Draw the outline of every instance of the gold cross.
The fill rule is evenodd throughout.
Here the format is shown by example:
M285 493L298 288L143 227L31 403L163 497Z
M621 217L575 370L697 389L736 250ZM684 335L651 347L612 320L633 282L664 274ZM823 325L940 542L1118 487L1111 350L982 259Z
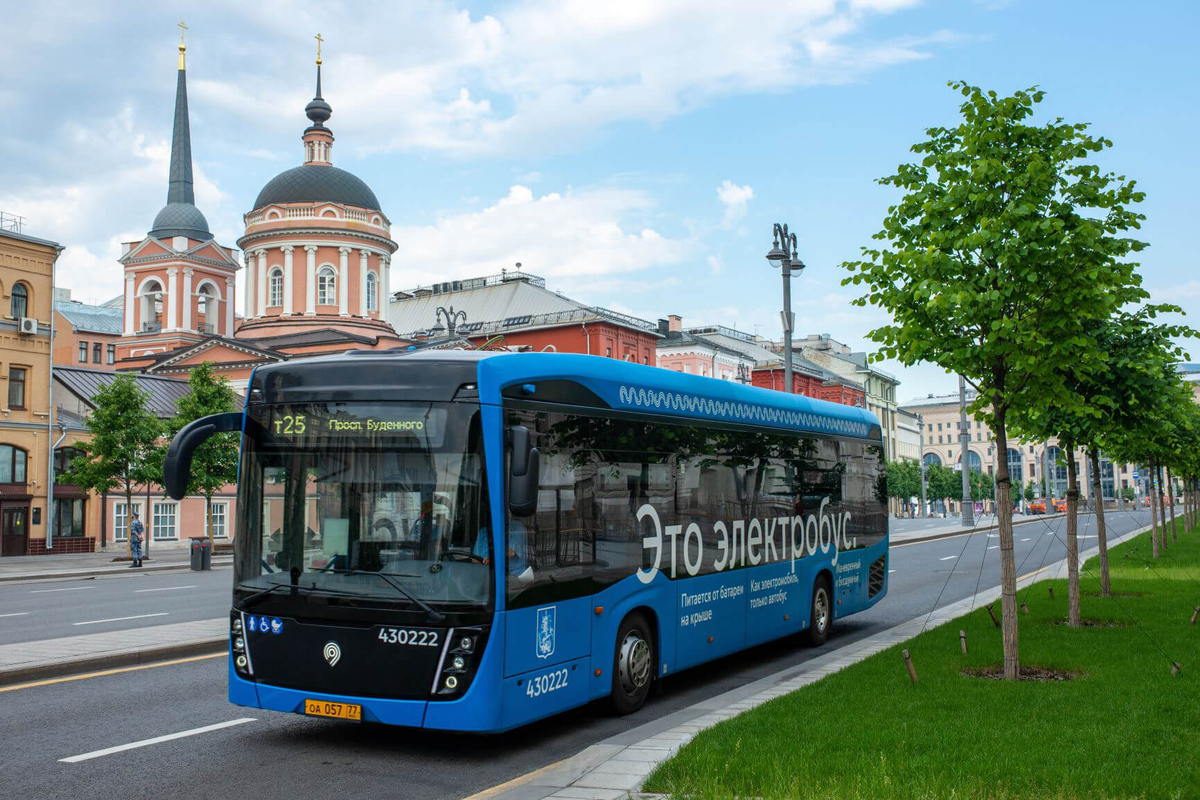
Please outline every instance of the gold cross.
M185 56L186 46L184 40L184 35L187 28L184 22L181 21L178 25L181 30L181 36L179 48L179 69L182 70L185 68Z
M314 38L318 41L318 50L316 64L320 65L322 64L321 53L321 45L323 41L321 34L318 33Z
M181 21L178 25L181 30L181 39L180 43L182 47L184 44L184 35L187 28L184 22Z

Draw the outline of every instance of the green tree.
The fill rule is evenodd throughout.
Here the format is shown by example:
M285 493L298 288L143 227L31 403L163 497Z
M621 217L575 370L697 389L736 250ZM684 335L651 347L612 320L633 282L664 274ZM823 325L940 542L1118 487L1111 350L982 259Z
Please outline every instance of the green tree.
M194 452L187 494L202 494L206 501L206 534L209 540L213 540L212 501L214 494L226 485L235 482L237 477L239 433L220 433L212 436ZM177 414L169 421L171 436L191 422L209 415L236 411L236 398L226 379L215 376L211 362L205 362L192 370L189 380L189 393L177 401ZM162 481L161 457L158 461L157 480Z
M886 466L887 476L888 496L908 502L914 496L919 497L921 493L920 488L920 468L917 462L907 459L902 459L897 461L889 461Z
M1030 502L1034 500L1036 495L1035 484L1032 479L1027 482L1024 491L1024 498L1026 502Z
M90 439L75 445L83 454L74 458L60 480L83 489L101 493L119 493L125 495L127 512L133 509L133 496L135 488L151 479L150 464L159 439L164 430L163 422L147 409L149 394L140 389L132 375L121 374L99 389L91 399L94 408L85 421ZM127 524L132 524L132 513L126 513ZM127 554L132 543L127 535Z
M1099 357L1095 343L1083 333L1084 321L1108 318L1117 308L1148 296L1136 286L1134 267L1123 259L1145 245L1123 234L1139 226L1142 216L1129 208L1143 197L1132 182L1102 172L1086 158L1112 145L1108 140L1087 134L1087 125L1056 120L1037 126L1029 121L1044 93L1035 88L1006 97L959 82L950 84L965 97L958 126L927 128L927 140L912 146L921 163L904 164L880 182L901 191L903 196L891 206L875 239L886 244L863 249L863 259L843 265L852 273L844 282L867 287L858 305L875 304L891 313L893 322L868 334L880 347L880 356L895 358L907 366L926 360L965 377L978 392L970 410L992 428L999 453L1008 450L1008 417L1015 407L1083 404L1066 386L1060 364L1082 372L1093 370ZM1000 543L1005 678L1020 677L1010 477L1006 459L999 459L996 481Z

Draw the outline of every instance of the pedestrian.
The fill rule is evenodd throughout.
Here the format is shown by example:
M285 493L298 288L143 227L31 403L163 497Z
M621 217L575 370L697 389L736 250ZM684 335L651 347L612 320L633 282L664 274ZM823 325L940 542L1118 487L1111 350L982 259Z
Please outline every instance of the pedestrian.
M132 561L130 568L142 568L142 546L144 530L144 524L140 521L138 511L134 510L132 514L132 521L130 525L130 546Z

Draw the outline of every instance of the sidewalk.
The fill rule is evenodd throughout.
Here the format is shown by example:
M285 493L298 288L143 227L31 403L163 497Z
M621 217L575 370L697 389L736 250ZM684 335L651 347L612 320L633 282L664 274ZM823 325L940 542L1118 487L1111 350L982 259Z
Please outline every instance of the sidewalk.
M85 554L22 556L0 558L0 582L11 581L62 578L87 577L130 571L124 544L111 546L107 551ZM190 552L188 548L158 547L152 546L140 572L183 569L190 568ZM219 566L232 564L232 556L215 556L212 565Z
M224 618L213 619L6 645L0 645L0 685L84 672L89 670L121 667L187 656L219 652L228 646L228 620Z
M944 538L972 532L977 533L996 529L998 525L997 518L993 513L976 518L974 527L962 527L961 517L904 519L889 518L889 538L892 545ZM1048 521L1065 517L1065 514L1044 514L1030 515L1014 514L1013 521L1014 527L1041 521ZM902 530L906 527L920 525L911 530ZM1080 512L1082 516L1091 512Z

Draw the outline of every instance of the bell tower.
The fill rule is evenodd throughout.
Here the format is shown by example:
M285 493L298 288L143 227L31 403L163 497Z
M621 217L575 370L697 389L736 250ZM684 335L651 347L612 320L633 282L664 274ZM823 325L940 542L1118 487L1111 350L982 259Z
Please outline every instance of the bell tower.
M121 360L153 357L210 336L233 336L235 279L239 265L231 250L216 243L205 217L195 205L187 95L184 34L187 28L181 21L176 93L166 206L159 211L147 236L139 242L126 243L120 259L125 275L123 338L117 349Z

